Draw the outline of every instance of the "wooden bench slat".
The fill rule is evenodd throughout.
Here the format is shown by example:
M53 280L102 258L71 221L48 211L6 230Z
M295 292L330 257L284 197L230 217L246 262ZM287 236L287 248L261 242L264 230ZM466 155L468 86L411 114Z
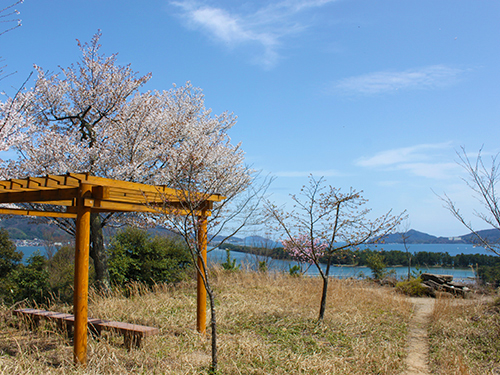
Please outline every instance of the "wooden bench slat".
M101 327L122 331L129 331L134 333L139 334L145 337L146 336L154 335L159 333L159 329L155 327L144 326L140 325L127 323L108 321L102 321L100 324Z
M125 342L125 346L130 349L131 345L140 346L141 342L141 338L157 334L159 333L159 329L155 327L152 327L135 324L111 321L104 320L93 318L88 318L87 322L90 330L99 335L102 329L119 332L119 333L124 335ZM67 330L70 331L74 323L74 315L65 313L53 312L49 311L27 308L25 309L18 309L13 311L14 315L21 316L21 315L34 317L36 322L40 318L44 318L48 320L56 321L59 324L65 322Z

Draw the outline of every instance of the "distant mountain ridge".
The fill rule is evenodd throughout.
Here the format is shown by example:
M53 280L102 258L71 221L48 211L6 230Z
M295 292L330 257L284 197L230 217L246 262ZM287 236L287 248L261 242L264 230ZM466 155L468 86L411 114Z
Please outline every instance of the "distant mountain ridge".
M384 237L383 242L388 243L403 243L403 235L407 236L406 243L411 244L476 244L478 241L475 235L471 233L465 235L453 237L438 237L421 232L412 229L405 233L395 233ZM489 242L496 243L500 242L500 230L494 229L490 229L486 230L476 231L481 237L488 240Z
M46 239L54 241L65 241L72 240L72 237L55 226L33 222L33 220L27 217L10 217L3 219L0 218L0 227L7 229L11 238L16 239L31 240L36 238L41 239ZM438 237L412 229L406 232L407 238L406 243L411 244L474 244L478 242L473 233L455 237ZM258 235L243 237L231 237L225 242L233 244L248 246L273 248L281 244ZM500 230L493 229L478 231L478 234L492 243L500 243ZM403 233L395 233L384 237L383 242L388 243L403 243ZM167 235L172 235L171 232L163 228L154 228L149 230L152 234ZM226 237L218 235L214 238L214 242L222 242Z

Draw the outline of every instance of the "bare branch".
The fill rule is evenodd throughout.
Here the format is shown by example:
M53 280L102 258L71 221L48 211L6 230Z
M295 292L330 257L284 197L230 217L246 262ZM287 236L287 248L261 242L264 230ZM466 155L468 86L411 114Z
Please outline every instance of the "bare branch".
M472 163L464 147L461 147L461 151L456 153L460 159L459 163L467 173L467 177L463 179L469 188L476 194L475 197L480 203L484 210L475 210L473 214L484 222L495 229L500 230L500 212L499 203L496 191L496 185L500 178L498 154L491 158L491 164L489 168L485 165L481 154L483 150L479 150L475 163ZM444 202L444 206L451 212L453 216L465 226L475 237L479 245L499 256L500 256L500 244L492 242L480 234L472 225L470 221L465 218L456 204L448 195L444 194L440 199Z

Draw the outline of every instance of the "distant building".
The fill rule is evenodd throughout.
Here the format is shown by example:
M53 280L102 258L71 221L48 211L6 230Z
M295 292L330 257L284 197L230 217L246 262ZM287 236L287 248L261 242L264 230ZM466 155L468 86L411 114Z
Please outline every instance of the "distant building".
M460 237L449 237L448 240L453 241L460 241L463 239Z

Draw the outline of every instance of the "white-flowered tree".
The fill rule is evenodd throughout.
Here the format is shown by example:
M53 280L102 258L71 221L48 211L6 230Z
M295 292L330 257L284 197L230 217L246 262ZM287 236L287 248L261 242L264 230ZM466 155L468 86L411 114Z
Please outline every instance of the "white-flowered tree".
M369 219L370 209L366 208L367 200L362 197L361 193L352 189L346 193L337 188L325 185L323 178L317 179L310 175L309 184L302 187L300 196L292 195L291 197L294 202L293 210L288 212L269 202L267 206L268 213L275 223L275 230L284 234L282 242L284 248L291 256L300 261L308 262L316 267L322 279L322 289L318 321L323 320L326 307L329 277L331 265L334 254L346 249L370 242L377 241L394 230L401 221L405 213L392 216L391 211L373 220ZM326 261L326 267L321 266Z
M244 164L244 155L239 145L232 144L227 132L235 123L235 117L228 112L215 116L205 106L202 91L188 84L165 91L139 91L152 75L139 76L129 65L119 66L116 55L106 56L101 54L99 40L101 34L97 33L90 43L78 43L83 55L80 61L52 75L36 65L37 76L34 87L0 103L0 117L10 130L3 139L2 149L10 148L17 151L17 158L1 162L0 173L2 178L23 177L49 174L88 173L96 176L136 182L165 185L175 188L187 188L218 193L230 198L214 208L214 212L222 212L230 202L242 192L248 190L254 178L253 171ZM103 226L124 218L115 214L91 214L91 252L98 281L106 287L109 279L103 243ZM73 234L76 226L72 219L57 219L57 225ZM213 214L213 224L219 224L221 214Z

